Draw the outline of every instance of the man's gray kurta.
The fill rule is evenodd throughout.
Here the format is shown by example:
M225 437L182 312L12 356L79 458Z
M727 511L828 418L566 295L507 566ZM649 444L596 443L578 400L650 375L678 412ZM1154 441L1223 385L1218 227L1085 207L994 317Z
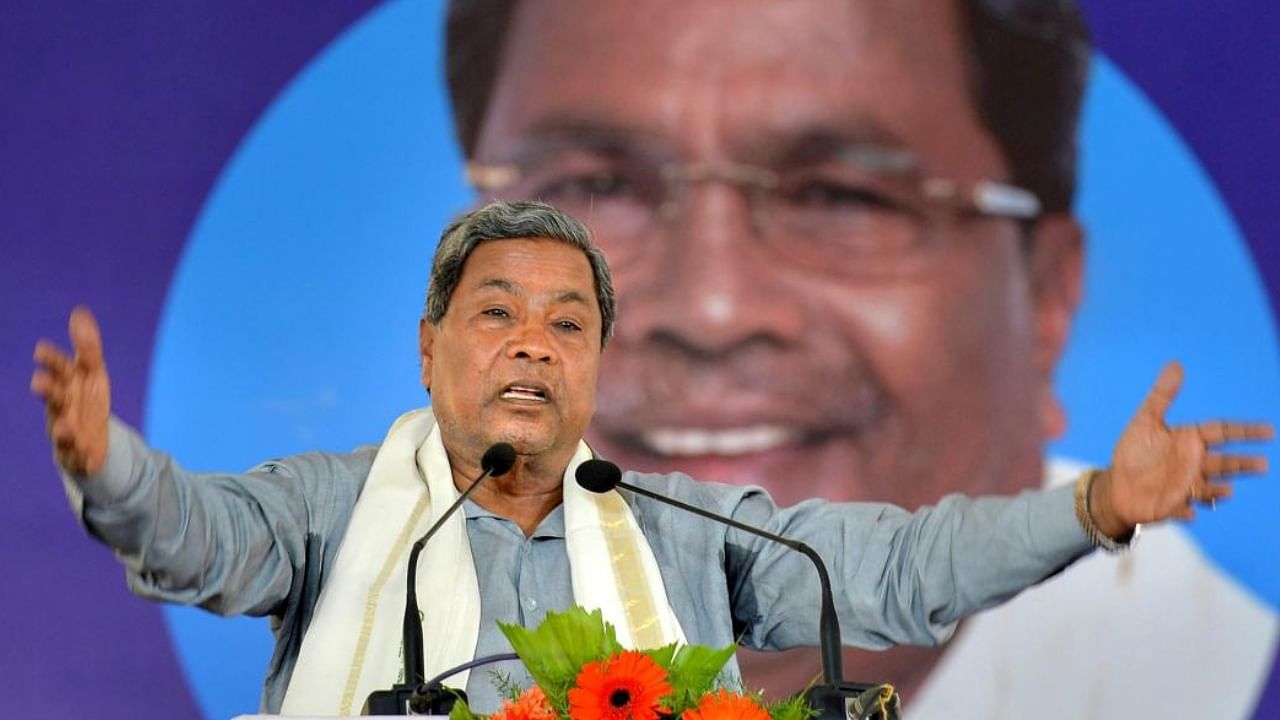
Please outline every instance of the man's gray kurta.
M219 614L269 615L276 642L261 701L266 713L279 709L306 630L375 455L376 446L344 454L309 453L266 463L244 474L196 474L180 469L170 456L148 449L136 433L113 417L107 463L94 479L68 478L68 493L87 530L119 551L132 591L144 597L203 607ZM1091 548L1074 516L1072 487L1005 498L970 499L956 494L914 513L886 504L809 501L779 509L763 490L696 482L686 476L626 473L626 481L810 544L830 566L845 644L879 648L894 644L934 644L948 638L958 619L999 602L1058 571ZM645 498L623 493L659 564L669 600L690 642L717 647L735 642L765 650L817 644L818 580L808 561L792 551ZM511 522L469 504L466 525L477 567L482 609L477 656L510 650L495 621L536 625L548 610L564 609L573 603L561 508L549 514L529 538ZM467 689L478 712L494 711L499 701L487 672L473 672Z

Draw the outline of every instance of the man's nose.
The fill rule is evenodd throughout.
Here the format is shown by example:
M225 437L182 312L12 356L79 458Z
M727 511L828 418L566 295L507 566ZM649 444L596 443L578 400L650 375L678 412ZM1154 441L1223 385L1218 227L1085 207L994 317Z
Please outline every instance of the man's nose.
M640 279L626 291L624 314L617 333L626 340L668 343L699 355L716 356L756 342L784 346L797 339L803 329L802 304L797 297L788 295L780 274L783 258L773 258L759 233L746 194L734 186L712 182L693 185L683 211L667 223L661 264L647 283Z
M512 336L508 341L507 348L508 358L543 363L553 363L556 358L555 350L550 335L550 329L538 319L531 318L518 324Z

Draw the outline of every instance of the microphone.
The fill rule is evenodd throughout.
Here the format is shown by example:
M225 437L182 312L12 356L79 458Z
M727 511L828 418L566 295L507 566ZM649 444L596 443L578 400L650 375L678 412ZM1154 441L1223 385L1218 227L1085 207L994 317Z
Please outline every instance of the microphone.
M458 692L440 687L430 688L424 684L423 641L416 591L417 560L424 546L487 477L504 475L514 466L517 456L513 446L502 441L489 447L481 458L481 473L463 493L444 511L433 525L412 545L408 560L405 609L403 621L403 638L404 682L388 690L374 691L366 701L363 714L396 715L427 713L432 714L447 714Z
M812 687L805 693L811 703L822 710L821 718L859 717L863 713L849 714L850 706L848 701L877 686L873 684L845 682L843 678L839 622L834 607L833 595L828 571L820 556L807 544L748 525L739 521L622 481L621 472L617 465L601 459L590 459L581 464L576 471L576 479L581 487L595 493L604 493L617 487L780 544L802 554L811 561L819 577L822 598L820 615L819 638L823 677L823 683Z

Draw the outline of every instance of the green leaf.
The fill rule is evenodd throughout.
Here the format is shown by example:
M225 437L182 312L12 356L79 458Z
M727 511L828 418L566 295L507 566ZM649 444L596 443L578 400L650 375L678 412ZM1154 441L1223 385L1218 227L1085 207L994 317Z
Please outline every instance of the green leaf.
M768 711L772 720L808 720L819 715L818 711L807 703L803 694L798 694L786 700L777 703L769 707Z
M669 672L678 647L678 643L672 643L668 645L644 651L641 653L648 656L660 667Z
M496 671L490 671L490 677L492 682L499 695L506 700L513 701L517 699L526 689L513 679L507 673Z
M533 630L517 625L499 623L499 627L537 685L541 687L552 707L563 716L568 714L567 692L575 683L577 674L585 663L601 660L623 649L617 640L615 630L605 622L599 610L589 612L576 606L564 612L549 612L541 624Z
M697 705L698 700L717 686L717 681L725 665L736 651L737 645L732 645L718 649L695 645L686 645L679 648L666 666L669 672L668 680L672 687L668 708L677 715Z

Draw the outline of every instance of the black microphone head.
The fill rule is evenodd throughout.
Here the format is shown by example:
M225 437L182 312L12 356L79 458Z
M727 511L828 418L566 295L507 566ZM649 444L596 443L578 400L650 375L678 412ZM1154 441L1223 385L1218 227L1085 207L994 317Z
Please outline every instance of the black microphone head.
M483 454L481 461L481 469L491 476L500 476L508 472L515 464L517 457L514 447L510 443L501 442L493 445Z
M585 489L597 493L604 493L615 488L621 480L621 472L617 464L601 459L590 459L579 465L575 474L578 484Z

